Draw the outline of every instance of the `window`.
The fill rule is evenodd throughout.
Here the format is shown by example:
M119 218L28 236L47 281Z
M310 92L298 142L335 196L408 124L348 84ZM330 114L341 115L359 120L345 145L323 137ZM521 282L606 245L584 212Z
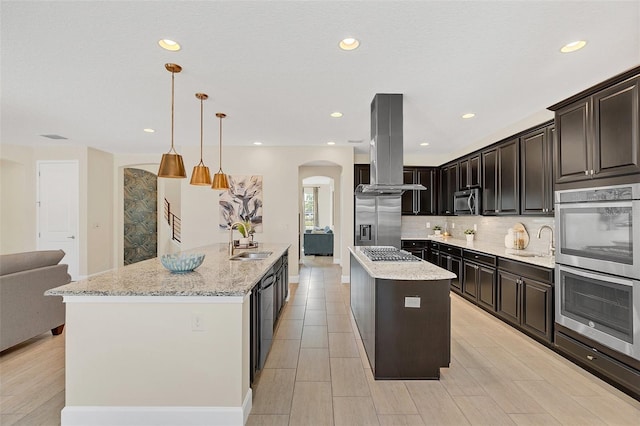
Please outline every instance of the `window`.
M313 230L313 228L319 226L318 215L318 187L303 187L304 195L304 219L305 229L309 229Z

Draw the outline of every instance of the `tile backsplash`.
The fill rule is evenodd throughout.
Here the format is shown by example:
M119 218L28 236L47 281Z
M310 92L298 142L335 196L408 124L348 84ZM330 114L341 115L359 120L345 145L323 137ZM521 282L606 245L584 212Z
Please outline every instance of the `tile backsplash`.
M440 225L444 231L446 222L449 231L454 238L464 239L464 229L473 229L475 223L478 227L474 238L479 241L504 245L504 238L507 234L507 230L517 223L522 223L529 234L530 240L527 250L544 252L548 250L551 235L548 230L542 232L540 240L537 236L537 232L542 225L547 225L554 229L554 239L555 237L554 217L508 216L495 217L491 216L402 216L402 237L425 237L433 233L433 226ZM430 229L425 228L428 221L432 225Z

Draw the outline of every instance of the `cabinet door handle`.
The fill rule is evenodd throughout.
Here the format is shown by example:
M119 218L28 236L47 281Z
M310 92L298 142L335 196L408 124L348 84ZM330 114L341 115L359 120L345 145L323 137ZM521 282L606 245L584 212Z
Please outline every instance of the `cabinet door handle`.
M585 170L585 175L588 176L589 175L589 171L587 170Z
M474 258L477 259L480 257L476 255L475 254Z
M592 170L594 169L590 170L590 175L593 176L594 174L594 170Z
M595 357L591 355L587 355L586 358L590 361L594 361L592 360L597 359Z

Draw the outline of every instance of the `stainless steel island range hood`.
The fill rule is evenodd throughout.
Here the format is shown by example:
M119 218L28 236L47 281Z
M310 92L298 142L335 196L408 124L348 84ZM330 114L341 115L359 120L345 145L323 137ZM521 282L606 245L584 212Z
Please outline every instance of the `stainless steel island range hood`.
M403 184L403 94L376 94L371 104L371 131L370 154L370 184L360 184L356 189L356 196L400 195L407 190L426 190L424 186L417 184Z
M392 246L400 249L401 239L401 197L403 192L407 190L422 190L427 189L423 185L403 184L403 121L402 110L403 94L376 94L371 105L370 185L357 185L355 193L355 246Z

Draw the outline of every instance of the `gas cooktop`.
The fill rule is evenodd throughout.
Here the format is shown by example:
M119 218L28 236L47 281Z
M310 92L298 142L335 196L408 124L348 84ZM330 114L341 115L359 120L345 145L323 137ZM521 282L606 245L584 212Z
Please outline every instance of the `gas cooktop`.
M368 246L366 247L361 247L361 252L372 261L397 262L418 262L422 260L406 251L398 249L392 246Z

